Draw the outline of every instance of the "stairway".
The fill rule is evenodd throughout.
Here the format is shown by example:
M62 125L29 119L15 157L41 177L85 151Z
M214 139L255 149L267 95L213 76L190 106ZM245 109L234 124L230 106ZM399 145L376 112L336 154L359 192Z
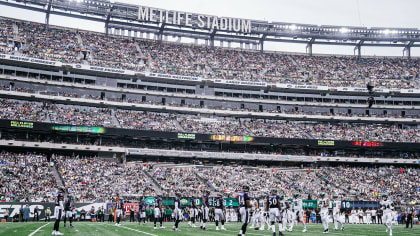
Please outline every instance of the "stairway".
M142 170L142 171L144 175L145 176L149 179L152 184L153 182L154 189L156 193L156 194L161 195L165 193L164 189L163 189L157 181L152 177L148 171L144 170Z
M196 169L193 169L193 172L200 181L206 185L204 186L209 186L213 192L217 192L218 191L212 184L208 185L208 182L210 181L207 180L199 174L198 173Z
M57 185L57 187L65 187L63 178L62 177L57 167L57 163L55 161L53 162L54 164L51 169L52 169L53 173L53 177L54 176L56 181L55 181Z
M116 116L115 111L114 109L111 109L111 114L112 124L116 126L117 128L121 128L120 122L119 121Z
M196 57L195 56L191 49L189 48L187 48L189 53L192 58Z

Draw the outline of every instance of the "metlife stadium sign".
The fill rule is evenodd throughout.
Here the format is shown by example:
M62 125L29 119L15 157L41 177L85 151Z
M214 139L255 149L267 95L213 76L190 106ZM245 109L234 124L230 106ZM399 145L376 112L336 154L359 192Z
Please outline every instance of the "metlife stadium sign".
M143 6L139 6L138 13L138 18L137 18L139 22L153 22L174 25L191 27L201 29L206 29L210 31L216 30L227 31L238 33L251 33L251 20L234 18L226 17L221 17L209 15L205 15L178 11L167 10Z

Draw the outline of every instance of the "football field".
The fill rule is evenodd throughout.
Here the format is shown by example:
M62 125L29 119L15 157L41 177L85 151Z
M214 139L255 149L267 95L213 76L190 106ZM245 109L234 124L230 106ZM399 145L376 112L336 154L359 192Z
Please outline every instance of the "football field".
M77 235L104 236L115 236L119 235L123 236L134 235L156 236L195 235L225 236L230 235L237 235L241 225L237 223L226 223L227 231L216 231L214 223L207 224L208 231L203 231L198 228L191 228L185 223L180 223L180 228L181 232L174 232L172 229L173 223L164 223L165 229L154 230L152 222L145 225L140 225L137 223L122 222L121 226L117 227L110 223L75 222L74 228L63 228L63 223L60 224L60 232L70 236ZM44 236L51 235L53 227L53 222L48 223L40 222L35 223L30 222L26 223L4 223L0 224L0 235L9 236ZM390 234L385 232L385 227L381 225L345 225L345 231L336 231L332 230L334 226L330 223L330 231L329 235L337 235L341 236L345 235L364 236L385 236ZM303 226L295 227L293 232L282 232L286 235L306 235L310 236L323 235L322 225L318 224L309 224L307 233L302 233ZM412 229L407 229L401 225L394 227L393 236L402 235L411 236L420 235L420 226L416 226ZM255 236L272 236L272 232L266 230L262 231L248 228L246 235Z

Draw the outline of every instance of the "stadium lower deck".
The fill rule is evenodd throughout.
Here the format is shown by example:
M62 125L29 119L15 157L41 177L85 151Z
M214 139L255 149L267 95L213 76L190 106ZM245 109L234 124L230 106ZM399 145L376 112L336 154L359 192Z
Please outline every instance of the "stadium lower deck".
M120 227L116 227L113 223L86 223L82 223L76 222L74 228L63 228L62 223L59 230L65 235L69 235L112 236L117 235L121 236L136 235L159 236L170 236L174 235L181 236L205 235L214 236L220 236L237 235L241 226L239 223L226 223L226 231L216 231L213 223L208 224L208 230L204 232L198 228L192 228L188 226L186 222L179 223L181 232L174 232L172 229L173 223L164 223L165 229L154 230L152 222L145 225L141 225L134 223L123 222ZM0 235L16 236L20 235L41 236L51 235L53 222L47 223L43 222L29 223L6 223L0 224ZM330 231L329 235L381 236L389 235L385 230L384 225L367 225L351 224L345 226L345 231ZM323 235L322 224L309 224L307 233L302 233L303 226L295 227L293 232L285 232L284 235L301 235L314 236ZM420 227L416 227L407 229L402 225L394 226L393 235L398 236L398 235L411 236L420 235ZM273 235L271 231L263 230L248 229L246 235L257 236ZM331 223L330 230L334 227Z

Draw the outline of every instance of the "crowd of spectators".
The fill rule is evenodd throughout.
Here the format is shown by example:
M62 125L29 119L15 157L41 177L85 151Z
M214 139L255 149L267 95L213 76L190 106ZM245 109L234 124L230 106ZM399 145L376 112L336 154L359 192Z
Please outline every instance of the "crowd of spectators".
M385 57L364 57L360 59L350 56L310 56L269 52L262 54L258 51L217 47L212 48L205 45L193 45L112 35L107 37L104 34L50 26L46 28L44 24L19 21L14 21L18 29L18 34L13 33L12 21L8 19L0 19L0 25L5 26L0 33L0 43L11 39L18 43L11 45L4 43L0 45L0 52L7 53L18 52L27 56L70 63L87 63L91 65L133 70L143 72L148 71L182 75L199 76L211 79L228 79L259 82L318 85L337 87L364 87L370 81L374 86L384 88L418 88L420 59L409 59Z
M52 171L51 167L47 161L47 157L44 155L33 153L13 153L2 151L0 154L0 201L17 202L50 202L54 201L54 194L56 190L56 185Z
M44 110L45 106L44 104L37 102L26 102L18 100L4 99L0 98L0 119L10 119L24 121L34 121L41 122L45 120L48 113Z
M242 118L217 117L207 118L196 115L191 115L142 111L134 111L115 109L116 110L83 106L66 105L23 101L10 99L0 99L0 107L3 111L0 115L0 119L9 119L25 121L35 121L86 126L119 127L127 129L134 129L173 132L184 132L227 135L285 138L301 138L335 140L360 141L405 142L420 142L419 128L416 126L380 123L353 123L339 122L335 123L308 121L296 121Z
M175 116L174 114L164 113L147 112L139 111L130 111L118 110L115 114L122 128L132 129L149 130L158 131L177 132L180 130L177 126Z
M194 168L182 167L161 167L157 166L150 170L151 175L159 184L159 185L164 191L175 192L185 196L200 196L207 185L204 183L196 176Z
M77 202L109 202L117 196L126 197L152 196L155 195L155 189L152 182L145 175L142 170L147 167L143 165L130 162L125 165L119 164L114 160L107 160L91 157L84 157L56 156L55 159L59 171L63 178L65 186L68 192L72 194Z
M391 196L392 200L403 204L420 199L420 170L415 168L385 167L360 167L348 166L322 167L318 169L304 169L296 167L276 168L220 165L206 166L176 165L172 164L132 162L118 163L114 160L91 157L68 156L52 155L49 163L45 155L32 153L13 153L2 151L0 155L0 199L4 201L53 202L58 184L53 173L54 163L69 194L73 196L76 202L109 202L118 195L123 197L134 198L142 196L155 196L170 193L179 193L184 196L201 196L204 190L209 190L213 194L219 192L232 197L245 185L250 186L250 195L256 197L269 194L272 189L277 189L283 196L291 198L296 193L300 193L303 198L317 198L321 192L338 195L343 198L350 198L358 200L373 201L380 199L381 195L385 193Z

